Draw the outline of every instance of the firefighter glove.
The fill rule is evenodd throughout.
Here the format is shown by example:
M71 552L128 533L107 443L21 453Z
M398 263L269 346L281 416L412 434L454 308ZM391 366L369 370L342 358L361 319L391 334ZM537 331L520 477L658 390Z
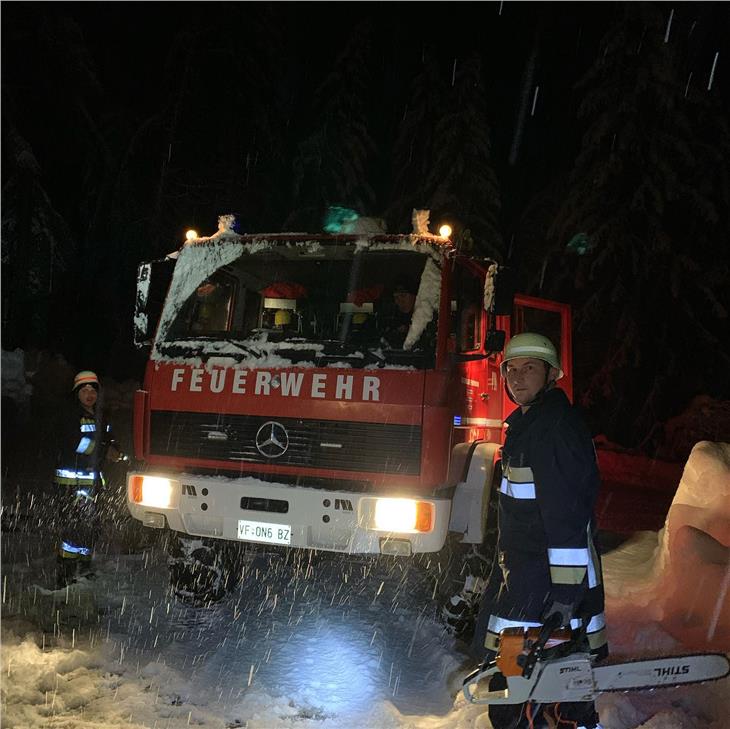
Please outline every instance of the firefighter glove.
M572 604L554 601L548 605L543 615L543 622L547 622L551 619L555 619L555 615L560 614L560 627L566 626L570 626L570 621L573 616L574 608Z

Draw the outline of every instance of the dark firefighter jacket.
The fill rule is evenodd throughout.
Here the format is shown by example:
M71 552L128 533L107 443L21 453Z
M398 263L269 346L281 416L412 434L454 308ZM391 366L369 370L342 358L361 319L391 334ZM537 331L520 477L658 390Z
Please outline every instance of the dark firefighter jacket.
M573 627L578 627L581 618L588 620L587 635L592 652L601 658L607 654L604 612L604 599L600 560L594 544L594 508L600 483L593 443L587 426L561 389L549 389L524 415L519 408L507 418L508 428L502 455L502 478L499 491L499 557L502 570L502 584L495 609L490 617L485 647L495 651L500 631L508 627L539 625L553 601L573 606Z
M54 481L61 486L72 486L78 488L91 488L102 481L101 470L106 453L110 445L116 445L111 432L111 427L102 417L89 415L80 405L75 411L70 411L58 427L59 444L57 465Z

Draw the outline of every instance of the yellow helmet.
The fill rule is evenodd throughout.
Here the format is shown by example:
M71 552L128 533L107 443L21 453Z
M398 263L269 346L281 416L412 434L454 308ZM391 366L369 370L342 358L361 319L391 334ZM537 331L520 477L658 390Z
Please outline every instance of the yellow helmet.
M550 339L537 333L525 332L517 335L510 339L504 350L503 360L500 366L500 370L503 377L506 375L506 363L513 359L525 357L538 358L559 371L556 379L561 379L564 375L556 349Z
M275 326L288 326L291 322L291 312L286 309L280 309L275 312Z

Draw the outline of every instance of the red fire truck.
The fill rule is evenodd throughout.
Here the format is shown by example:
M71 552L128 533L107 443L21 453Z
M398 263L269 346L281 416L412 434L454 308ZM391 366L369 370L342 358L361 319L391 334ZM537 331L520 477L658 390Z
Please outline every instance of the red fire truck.
M127 497L130 514L145 525L204 540L269 544L353 554L411 555L441 551L449 535L464 544L480 544L484 537L487 508L506 416L514 406L505 395L498 370L505 341L519 331L536 330L549 335L559 349L566 376L558 382L572 396L570 308L566 305L513 293L505 270L489 260L460 253L448 237L429 233L390 235L377 233L240 235L221 224L215 236L192 239L168 259L140 265L135 318L136 341L151 347L142 389L135 392L134 445L138 468L128 475Z

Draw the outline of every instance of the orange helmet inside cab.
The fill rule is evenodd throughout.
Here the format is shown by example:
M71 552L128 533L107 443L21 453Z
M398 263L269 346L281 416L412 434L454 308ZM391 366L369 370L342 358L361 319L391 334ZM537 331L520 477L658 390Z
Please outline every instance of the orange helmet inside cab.
M80 371L75 375L72 390L72 392L75 392L82 387L86 385L90 385L98 391L100 384L97 375L92 371Z
M558 371L557 380L564 376L557 351L550 339L540 334L528 332L524 332L513 337L505 347L503 359L500 368L502 377L506 377L506 365L511 360L519 358L534 358L542 360Z

